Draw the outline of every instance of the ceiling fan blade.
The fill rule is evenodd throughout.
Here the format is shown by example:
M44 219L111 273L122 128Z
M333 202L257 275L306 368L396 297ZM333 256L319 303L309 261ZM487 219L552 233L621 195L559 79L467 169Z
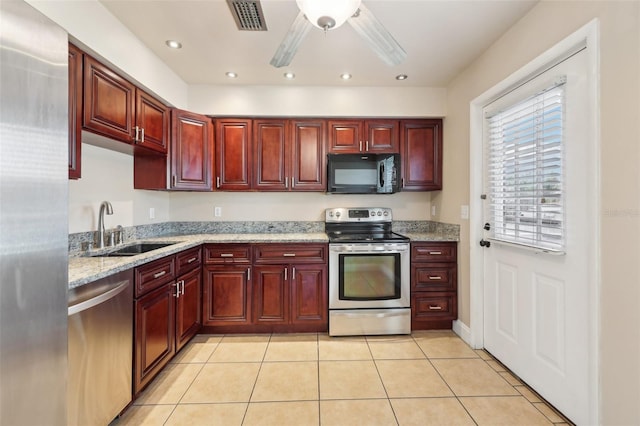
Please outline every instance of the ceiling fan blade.
M372 12L361 3L357 12L350 18L347 21L354 29L358 33L364 38L374 52L386 63L391 66L401 64L406 58L407 54L404 50Z
M277 68L288 66L291 62L304 38L313 26L305 17L304 13L300 11L284 38L270 62L271 65Z

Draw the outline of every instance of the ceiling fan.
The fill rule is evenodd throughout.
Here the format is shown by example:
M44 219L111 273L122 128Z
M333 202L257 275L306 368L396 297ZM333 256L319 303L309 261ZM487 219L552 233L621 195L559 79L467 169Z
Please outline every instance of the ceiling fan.
M405 51L376 17L360 0L296 0L300 11L271 60L270 64L277 68L288 66L291 62L304 38L314 26L326 32L341 26L346 20L354 29L368 44L371 49L387 64L391 66L400 64L407 56Z

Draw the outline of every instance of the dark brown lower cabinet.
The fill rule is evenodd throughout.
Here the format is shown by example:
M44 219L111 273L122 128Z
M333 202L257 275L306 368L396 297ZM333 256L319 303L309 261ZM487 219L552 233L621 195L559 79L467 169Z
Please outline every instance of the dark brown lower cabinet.
M411 292L412 330L437 329L451 329L453 320L457 319L457 242L416 242L411 244Z
M171 359L175 353L175 345L174 341L175 331L175 285L168 283L136 300L135 301L135 343L134 394L140 392Z
M327 271L327 245L310 243L274 244L211 244L205 246L205 272L203 294L203 326L210 332L303 332L324 331L328 330Z
M177 254L159 259L141 266L135 269L135 296L134 305L135 309L134 344L134 395L138 394L162 369L181 348L201 329L201 248L197 247Z
M228 326L233 327L251 325L251 299L250 276L251 270L250 266L241 266L231 265L229 266L206 266L204 272L203 303L203 326Z

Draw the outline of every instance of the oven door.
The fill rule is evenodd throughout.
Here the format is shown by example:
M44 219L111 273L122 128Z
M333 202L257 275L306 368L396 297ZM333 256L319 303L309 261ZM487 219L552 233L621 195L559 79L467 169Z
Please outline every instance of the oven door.
M400 308L410 307L410 275L409 243L345 243L345 244L329 244L329 309Z

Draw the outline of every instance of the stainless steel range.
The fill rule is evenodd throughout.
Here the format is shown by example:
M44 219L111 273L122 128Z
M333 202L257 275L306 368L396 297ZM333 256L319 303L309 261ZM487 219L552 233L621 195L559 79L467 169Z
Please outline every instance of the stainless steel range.
M330 208L325 211L325 229L329 239L329 336L356 335L411 334L410 284L410 247L408 238L392 231L392 210L388 208Z

